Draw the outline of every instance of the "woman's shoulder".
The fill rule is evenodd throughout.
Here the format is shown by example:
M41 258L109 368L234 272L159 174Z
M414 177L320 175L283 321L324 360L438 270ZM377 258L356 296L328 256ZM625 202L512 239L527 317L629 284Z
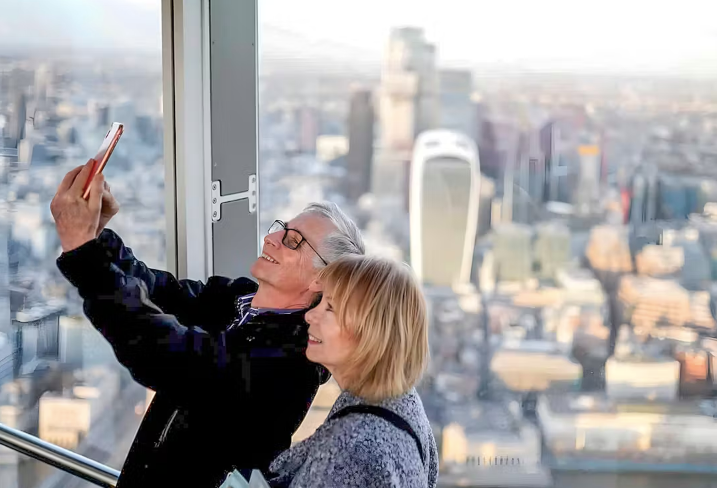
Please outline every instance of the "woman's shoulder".
M410 460L410 453L415 453L418 459L418 451L415 445L416 441L406 432L384 417L368 413L354 413L330 420L329 431L326 438L333 448L350 456L364 460L369 457L372 461L377 461L381 458L406 460L408 451L408 456ZM419 438L423 437L420 432L420 426L414 424L413 419L405 418L409 425L418 432ZM402 411L391 408L386 408L403 419Z

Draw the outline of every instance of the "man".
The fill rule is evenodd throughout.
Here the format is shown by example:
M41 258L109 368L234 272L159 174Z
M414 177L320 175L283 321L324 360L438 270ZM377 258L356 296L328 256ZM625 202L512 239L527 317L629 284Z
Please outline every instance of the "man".
M286 224L277 220L264 240L263 253L250 270L258 284L246 278L210 277L206 283L178 279L166 272L147 268L113 231L103 229L119 208L101 174L93 180L88 202L82 198L82 188L92 169L89 163L66 174L51 205L63 251L56 264L65 276L79 290L87 317L113 346L116 356L138 382L157 393L143 421L124 466L118 487L123 488L168 486L217 487L231 469L266 469L276 454L289 447L291 436L304 418L319 385L329 378L325 370L304 357L308 336L304 314L316 298L310 288L319 268L345 253L364 254L364 247L358 228L333 204L311 204L304 212Z

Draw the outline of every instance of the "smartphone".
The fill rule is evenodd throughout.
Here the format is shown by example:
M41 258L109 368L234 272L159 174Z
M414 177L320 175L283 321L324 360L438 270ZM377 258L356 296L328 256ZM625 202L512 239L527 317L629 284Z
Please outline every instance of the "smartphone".
M83 197L86 201L89 197L91 184L95 176L103 171L103 170L123 132L123 124L114 122L107 133L95 157L93 158L94 162L90 176L86 182L83 191Z

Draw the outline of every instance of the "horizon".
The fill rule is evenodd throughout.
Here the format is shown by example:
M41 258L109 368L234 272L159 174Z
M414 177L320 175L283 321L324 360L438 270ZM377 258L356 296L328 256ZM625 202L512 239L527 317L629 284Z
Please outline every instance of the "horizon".
M598 9L593 1L546 0L538 5L529 0L474 1L448 0L423 4L401 0L366 0L348 3L325 0L307 0L299 3L287 0L262 0L260 7L260 54L265 61L274 64L306 64L306 69L343 70L348 73L372 71L380 66L391 29L412 26L424 30L427 41L437 46L438 67L496 71L520 71L546 73L630 75L695 79L717 79L717 32L713 20L717 15L717 3L710 0L682 0L665 5L645 0L601 0ZM0 53L57 49L69 54L85 55L89 51L120 51L136 55L161 53L161 4L159 0L106 0L100 3L93 0L0 0L0 9L13 13L0 18Z

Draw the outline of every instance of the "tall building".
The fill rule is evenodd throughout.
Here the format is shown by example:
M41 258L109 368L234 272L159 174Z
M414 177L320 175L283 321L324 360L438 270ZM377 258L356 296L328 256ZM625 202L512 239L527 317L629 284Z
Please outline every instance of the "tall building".
M475 132L475 108L471 100L472 84L473 86L472 73L468 70L440 70L439 75L439 111L438 124L439 128L455 131L472 137Z
M410 150L415 137L423 131L434 128L436 124L438 107L437 101L438 87L438 80L436 68L436 53L435 46L427 42L422 29L414 28L398 28L391 32L388 49L382 73L382 124L390 122L389 127L382 127L385 137L382 137L384 146ZM409 140L392 137L395 129L391 127L396 123L403 125L396 135L409 136ZM412 105L413 109L406 110L398 105ZM401 103L395 103L402 98L412 98ZM403 117L411 112L413 117Z
M374 128L374 112L371 92L367 90L361 90L353 93L351 98L348 125L349 150L347 158L347 171L348 169L346 192L349 200L356 200L364 194L370 191L371 179L371 167L373 156Z
M401 28L392 30L382 70L379 94L380 124L380 150L375 153L372 174L372 192L383 201L383 206L390 212L401 210L407 201L408 170L415 138L423 131L434 128L437 122L437 75L435 67L435 47L425 41L423 30L415 28Z
M411 263L418 276L424 283L436 286L451 286L469 284L478 222L480 190L480 167L477 150L473 141L468 136L448 131L438 130L425 132L418 138L414 152L411 171L410 218L410 233Z
M298 110L297 116L298 122L298 144L300 152L305 153L314 153L316 146L316 140L319 134L319 117L317 112L315 109L308 107L303 107Z
M10 118L8 136L18 142L17 143L25 137L25 127L27 115L27 102L25 94L21 91L19 91L14 94L12 105L12 114Z
M488 233L492 226L492 207L496 194L496 186L494 180L482 174L481 173L480 196L479 213L478 232L478 236L482 236Z
M602 168L601 165L601 148L595 144L585 144L578 147L579 163L580 161L578 183L575 199L579 213L590 213L595 209L600 197L600 185Z
M541 151L539 141L539 132L529 129L519 133L518 138L517 153L515 161L510 160L506 162L506 172L504 180L504 193L506 197L506 204L512 204L512 222L529 223L535 221L540 204L544 201L544 157Z
M59 318L65 311L64 307L58 306L39 305L34 307L16 312L13 322L15 329L18 351L15 362L16 373L27 374L33 370L38 361L43 360L58 361L60 357Z
M540 129L540 146L545 158L544 181L544 193L547 201L558 201L572 204L573 184L576 163L570 151L574 149L574 145L571 123L562 121L550 121Z
M53 96L54 76L53 69L47 64L43 63L35 70L34 77L34 82L35 104L37 107L44 108L47 103L48 97Z

